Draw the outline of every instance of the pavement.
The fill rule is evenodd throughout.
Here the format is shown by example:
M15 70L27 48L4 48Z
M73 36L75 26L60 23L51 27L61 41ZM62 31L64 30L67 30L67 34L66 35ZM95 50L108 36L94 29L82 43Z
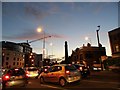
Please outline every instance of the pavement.
M112 71L105 70L103 71L91 71L91 73L90 77L93 78L97 79L98 80L111 81L120 82L120 73L116 73ZM96 78L96 77L97 77L98 78Z

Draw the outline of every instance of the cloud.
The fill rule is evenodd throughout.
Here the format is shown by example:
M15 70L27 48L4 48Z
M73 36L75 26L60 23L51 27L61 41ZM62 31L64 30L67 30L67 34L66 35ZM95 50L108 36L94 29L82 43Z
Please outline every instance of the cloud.
M45 36L44 35L43 33L34 32L33 30L24 30L27 31L20 34L19 32L19 34L15 34L11 36L7 35L3 35L2 38L6 40L6 39L9 40L31 40L29 41L40 39L44 39L42 38L47 37L49 38L49 36L52 38L66 38L64 37L66 36L53 33L52 34L48 33L45 33Z
M37 8L31 5L32 4L27 4L25 7L25 14L28 16L32 16L38 19L41 19L45 17L50 15L50 13L49 12L44 10L40 8Z

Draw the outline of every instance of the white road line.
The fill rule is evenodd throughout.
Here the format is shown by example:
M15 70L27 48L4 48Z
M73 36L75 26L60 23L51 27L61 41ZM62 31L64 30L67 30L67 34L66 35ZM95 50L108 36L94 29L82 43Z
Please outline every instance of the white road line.
M41 84L41 86L52 88L65 90L69 90L67 89L66 89L59 87L49 85Z

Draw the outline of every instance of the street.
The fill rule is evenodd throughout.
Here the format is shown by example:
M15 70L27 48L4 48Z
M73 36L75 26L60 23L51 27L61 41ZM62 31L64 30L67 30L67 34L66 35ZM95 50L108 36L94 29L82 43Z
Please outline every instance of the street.
M27 87L28 88L39 89L37 88L46 89L52 89L61 90L65 90L80 89L78 90L85 89L101 89L99 88L106 89L114 89L118 90L120 89L119 74L109 71L103 71L99 72L91 72L91 76L87 78L83 78L80 82L77 82L69 84L68 85L64 87L60 87L59 84L53 83L49 83L41 84L39 83L39 79L33 79L35 78L29 79L29 83Z

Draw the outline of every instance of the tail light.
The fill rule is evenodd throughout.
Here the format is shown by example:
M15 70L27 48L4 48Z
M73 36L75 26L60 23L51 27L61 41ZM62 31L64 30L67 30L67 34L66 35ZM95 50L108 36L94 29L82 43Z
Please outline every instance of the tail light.
M16 68L15 71L16 71L20 70Z
M89 68L89 66L86 67Z
M47 72L47 69L44 69L45 72Z
M10 79L10 76L8 75L4 75L3 77L3 81L4 79L5 81Z
M65 71L66 74L70 74L70 71L68 70Z
M26 71L26 77L30 76L29 75L29 71Z
M82 71L83 70L82 67L79 67L79 70Z

